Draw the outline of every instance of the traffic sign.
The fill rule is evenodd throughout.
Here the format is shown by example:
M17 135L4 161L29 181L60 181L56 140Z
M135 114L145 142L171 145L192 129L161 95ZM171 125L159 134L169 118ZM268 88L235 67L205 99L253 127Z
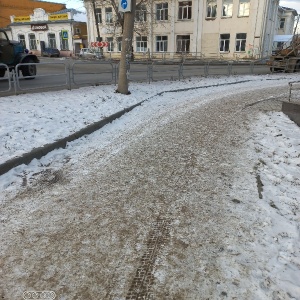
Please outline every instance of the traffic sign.
M104 47L108 47L109 43L107 42L91 42L91 47L102 47L100 48Z
M119 0L119 11L122 12L130 12L131 10L131 0Z
M63 40L68 39L68 31L66 30L62 30L61 32L62 36L62 39L65 39Z

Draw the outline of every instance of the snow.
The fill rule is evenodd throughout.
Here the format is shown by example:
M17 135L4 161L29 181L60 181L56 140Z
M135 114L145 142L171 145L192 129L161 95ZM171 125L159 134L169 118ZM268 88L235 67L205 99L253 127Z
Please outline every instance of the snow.
M169 197L173 199L165 214L172 217L169 245L162 248L155 262L154 274L156 299L300 299L300 178L300 128L279 110L280 102L288 98L288 82L300 80L298 74L275 74L261 76L243 76L199 78L151 83L130 83L130 96L115 93L115 86L96 86L69 91L49 92L0 98L0 164L43 145L62 138L127 107L145 100L142 105L90 135L69 143L65 149L58 149L27 165L18 166L0 177L1 224L5 225L1 232L0 265L5 278L0 287L4 299L17 299L26 290L54 290L60 299L75 299L84 284L90 287L90 295L107 295L108 287L113 299L125 299L128 283L138 264L132 257L140 258L145 251L145 239L151 227L151 210L157 208L162 210ZM115 283L94 285L85 270L96 268L91 251L95 242L93 235L106 227L115 229L95 241L104 266L102 277L108 280L114 275ZM49 248L49 241L60 247L51 237L54 233L65 237L66 261L59 270L59 255ZM136 229L123 247L117 229L121 226L125 236L126 223ZM74 243L63 230L69 223L74 227L74 241L81 246L79 253L74 252ZM198 115L201 121L213 111L209 107L214 107L215 124L196 124ZM100 213L101 226L91 235L84 226L97 221ZM133 191L147 195L148 203L130 202L135 198ZM44 268L36 265L35 261L46 262L51 251L52 262L44 263ZM126 200L115 201L111 194L121 194ZM177 140L181 127L187 128L186 135ZM21 236L30 243L37 242L40 250L33 249ZM95 197L104 202L100 205L88 199ZM75 274L58 278L59 272L71 273ZM70 286L69 294L65 293L62 286ZM62 185L48 185L61 179ZM292 99L299 102L299 95L293 94ZM118 212L119 207L123 207L127 215ZM163 196L157 199L156 187ZM231 100L237 110L232 113ZM197 128L201 128L201 136L196 135ZM66 180L61 178L61 173L67 173ZM161 160L160 165L155 165L158 156ZM222 216L224 204L228 212ZM75 194L84 194L78 201ZM81 298L89 299L82 291ZM214 178L214 172L223 177ZM112 219L119 221L111 226ZM125 178L120 176L127 169ZM144 218L137 215L144 211ZM145 162L137 162L142 156ZM123 275L115 275L116 269ZM161 153L159 142L164 146ZM78 255L81 259L71 260ZM222 125L227 130L223 134ZM222 104L222 111L217 111Z

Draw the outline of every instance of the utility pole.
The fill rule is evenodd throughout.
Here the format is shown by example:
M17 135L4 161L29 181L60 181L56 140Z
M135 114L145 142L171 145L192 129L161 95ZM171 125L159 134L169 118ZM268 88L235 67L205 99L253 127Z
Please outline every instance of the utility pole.
M124 15L124 27L122 40L122 44L121 57L119 65L119 76L117 92L127 95L130 94L128 89L129 85L128 82L129 82L127 74L128 69L127 68L127 61L128 63L132 53L133 34L134 26L134 21L136 4L136 0L131 0L131 11L125 12ZM118 0L122 2L120 3L126 2L127 6L127 0Z

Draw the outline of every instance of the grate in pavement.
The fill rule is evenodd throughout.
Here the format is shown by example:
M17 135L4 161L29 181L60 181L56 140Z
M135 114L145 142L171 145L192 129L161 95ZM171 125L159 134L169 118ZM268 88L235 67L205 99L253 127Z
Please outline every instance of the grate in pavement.
M126 300L133 300L141 299L146 300L155 299L151 288L154 282L154 277L153 273L154 269L155 261L162 246L165 245L169 238L170 226L171 220L169 219L158 218L153 228L147 241L147 249L143 256L142 256L140 265L137 270L126 297Z

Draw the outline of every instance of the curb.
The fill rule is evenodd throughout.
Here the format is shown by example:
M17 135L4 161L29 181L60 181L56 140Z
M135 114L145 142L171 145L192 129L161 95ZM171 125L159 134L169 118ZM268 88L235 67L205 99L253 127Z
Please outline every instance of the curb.
M298 104L287 102L283 102L282 107L282 111L294 122L299 126L300 126L300 105Z
M132 110L136 107L141 105L145 100L142 101L127 108L123 110L113 114L110 116L92 124L64 138L58 140L50 144L47 144L41 147L34 149L28 153L26 153L21 156L11 159L0 165L0 176L6 173L12 169L20 165L24 164L28 164L34 159L39 159L47 154L52 151L59 148L65 148L68 142L71 142L84 136L92 133L110 123L116 119L119 118L126 113Z
M0 164L0 176L6 173L12 169L20 165L24 164L28 164L34 159L39 159L55 149L64 148L66 147L68 142L71 142L84 136L92 133L110 123L116 119L119 118L126 113L129 112L138 106L154 97L161 96L165 93L179 92L198 89L205 88L222 86L227 85L232 85L252 81L250 80L242 80L244 81L239 81L227 83L202 86L187 88L171 90L167 91L163 91L157 94L151 96L141 101L140 102L113 114L110 116L100 121L94 123L64 138L58 140L50 144L47 144L41 147L36 148L31 151L20 156L9 160L4 163Z

